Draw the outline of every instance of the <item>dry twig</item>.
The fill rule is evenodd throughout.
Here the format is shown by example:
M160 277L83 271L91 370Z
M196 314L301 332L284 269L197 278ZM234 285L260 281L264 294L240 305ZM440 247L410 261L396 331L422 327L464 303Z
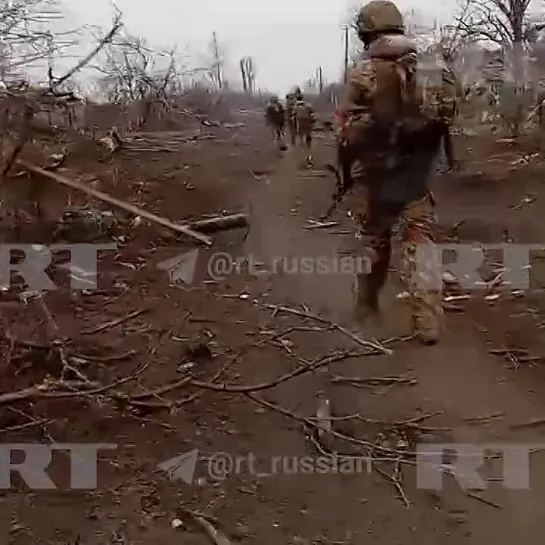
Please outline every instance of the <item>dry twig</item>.
M258 303L262 307L270 309L274 311L274 313L280 312L284 312L311 319L327 325L332 329L338 331L348 337L361 346L372 349L379 352L390 356L393 352L389 349L383 346L380 342L361 339L361 338L340 325L320 317L310 312L291 308L286 306L279 305Z
M82 331L82 334L93 334L101 332L105 330L113 328L137 317L149 311L149 308L144 308L133 311L122 317L109 321L105 322L102 324L93 328L89 328Z

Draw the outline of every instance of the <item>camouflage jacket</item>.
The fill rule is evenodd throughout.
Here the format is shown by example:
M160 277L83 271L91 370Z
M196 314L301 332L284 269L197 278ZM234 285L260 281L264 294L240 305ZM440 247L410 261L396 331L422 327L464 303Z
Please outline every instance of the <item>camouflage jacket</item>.
M268 117L275 117L284 116L284 106L279 102L275 102L269 101L265 106L265 115Z
M296 99L295 94L291 93L286 95L285 106L286 115L288 119L293 119L295 115L295 108L297 100Z
M462 91L460 84L452 71L442 59L432 59L423 68L418 70L418 91L421 96L422 111L427 117L434 118L438 118L451 123L455 116L457 100L461 97Z
M283 121L284 117L284 108L280 102L275 102L269 101L266 105L265 111L265 115L268 122L273 123L279 123Z
M303 122L313 124L316 120L316 116L314 110L311 105L307 102L303 100L300 100L295 103L294 109L296 117L299 122Z
M417 60L416 45L407 37L400 35L385 35L371 43L365 59L358 62L351 72L342 94L339 111L339 131L341 138L356 143L361 139L366 130L374 124L376 112L395 112L402 103L405 111L420 112L429 117L453 117L456 92L455 81L451 71L444 64L432 71L421 70ZM396 67L392 71L392 63Z

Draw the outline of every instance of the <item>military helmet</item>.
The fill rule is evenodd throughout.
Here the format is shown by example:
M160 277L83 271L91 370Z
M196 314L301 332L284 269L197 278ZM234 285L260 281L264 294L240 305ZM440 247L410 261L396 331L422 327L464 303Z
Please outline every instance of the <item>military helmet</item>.
M388 0L373 0L360 9L356 18L356 25L359 37L367 36L374 33L391 31L404 32L403 16L395 4Z

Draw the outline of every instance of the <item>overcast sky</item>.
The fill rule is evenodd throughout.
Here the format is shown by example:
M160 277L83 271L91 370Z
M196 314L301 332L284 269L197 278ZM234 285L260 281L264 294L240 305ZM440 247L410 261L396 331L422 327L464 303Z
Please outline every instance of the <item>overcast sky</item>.
M341 25L354 1L346 0L117 0L116 5L123 12L128 31L146 38L154 45L168 47L178 45L181 49L188 45L195 54L206 52L212 32L216 31L228 62L227 77L238 82L239 78L236 68L239 59L245 55L253 56L257 70L257 85L282 94L292 85L299 84L314 76L317 67L322 66L325 79L337 79L341 70L343 53ZM70 19L77 24L97 24L108 26L113 15L110 0L64 0ZM451 19L457 0L444 0L440 2L429 2L425 14L444 22ZM421 7L424 3L413 0L401 0L398 4L402 10Z

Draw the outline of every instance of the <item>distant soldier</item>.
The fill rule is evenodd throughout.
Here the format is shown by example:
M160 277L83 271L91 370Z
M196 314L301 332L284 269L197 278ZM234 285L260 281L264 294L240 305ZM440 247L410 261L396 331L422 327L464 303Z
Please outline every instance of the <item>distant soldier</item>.
M307 165L312 165L312 132L316 121L316 117L312 106L307 102L301 99L296 101L295 108L295 113L296 131L300 144L306 151L306 161Z
M285 121L285 113L284 108L280 102L279 97L275 95L271 96L266 105L265 114L266 122L273 132L273 137L275 142L279 147L283 146L282 140L283 140Z
M295 107L298 100L303 100L303 96L300 88L296 87L294 90L286 95L286 120L288 128L290 135L290 141L292 146L295 146L297 133L296 130L296 124Z

